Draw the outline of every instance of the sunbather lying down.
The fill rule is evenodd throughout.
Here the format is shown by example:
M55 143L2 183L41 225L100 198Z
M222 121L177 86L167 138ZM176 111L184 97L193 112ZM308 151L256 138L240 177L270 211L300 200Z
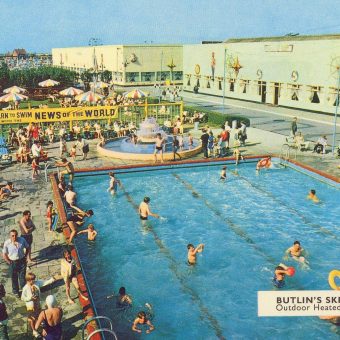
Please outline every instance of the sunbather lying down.
M3 200L9 198L14 191L15 193L16 189L14 188L14 184L11 182L7 182L7 184L3 186L0 185L0 199Z

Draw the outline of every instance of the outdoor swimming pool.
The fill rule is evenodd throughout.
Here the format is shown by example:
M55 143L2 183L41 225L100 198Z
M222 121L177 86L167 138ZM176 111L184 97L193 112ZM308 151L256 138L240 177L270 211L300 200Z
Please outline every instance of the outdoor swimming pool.
M110 317L114 322L114 328L119 338L124 339L139 337L131 331L131 323L137 311L145 309L144 304L149 303L153 306L155 331L146 337L144 332L142 338L155 339L214 339L218 338L237 339L339 339L340 331L337 327L315 317L257 318L257 291L274 289L271 281L275 266L281 262L285 251L297 239L309 253L310 270L302 270L296 262L283 261L297 268L296 276L286 278L286 290L329 290L327 279L329 271L335 268L339 269L339 210L340 192L337 188L290 168L264 171L256 176L254 163L235 165L228 165L228 180L222 183L219 179L221 164L217 165L182 168L176 166L168 170L140 171L136 169L129 173L116 172L124 187L114 198L107 191L109 180L108 175L77 176L74 183L78 196L78 205L85 209L93 208L95 215L91 220L99 233L96 242L88 242L84 235L78 236L75 241L96 307L98 314ZM151 218L149 227L143 227L136 210L145 195L151 198L151 209L164 218L159 220ZM134 301L133 310L118 310L115 306L115 300L105 298L124 285ZM198 258L197 264L194 268L187 265L187 243L205 243L205 250ZM311 187L317 191L322 204L315 204L305 199ZM238 169L238 175L229 172Z

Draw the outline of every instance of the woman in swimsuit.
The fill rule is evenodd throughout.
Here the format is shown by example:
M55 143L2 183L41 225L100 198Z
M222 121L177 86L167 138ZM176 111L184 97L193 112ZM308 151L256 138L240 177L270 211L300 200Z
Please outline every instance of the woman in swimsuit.
M61 320L63 315L63 311L60 307L56 307L56 298L52 295L48 295L46 301L47 309L41 312L35 325L35 330L38 330L39 326L44 323L42 335L43 335L45 340L58 340L62 339L62 327Z

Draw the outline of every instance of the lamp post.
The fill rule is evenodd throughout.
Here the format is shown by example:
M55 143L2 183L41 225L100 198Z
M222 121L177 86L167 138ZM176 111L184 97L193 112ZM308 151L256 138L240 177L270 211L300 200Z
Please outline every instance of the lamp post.
M339 97L340 79L340 66L337 67L338 75L337 93L336 101L336 105L334 117L334 125L333 134L332 149L332 153L334 156L335 148L336 139L336 135L337 125L336 127L337 121L337 116L339 104Z
M223 86L223 114L225 113L225 96L226 80L226 56L227 50L225 47L224 52L224 69Z
M163 50L161 53L161 58L160 71L160 75L159 90L159 104L161 101L161 87L162 77L162 73L163 57Z

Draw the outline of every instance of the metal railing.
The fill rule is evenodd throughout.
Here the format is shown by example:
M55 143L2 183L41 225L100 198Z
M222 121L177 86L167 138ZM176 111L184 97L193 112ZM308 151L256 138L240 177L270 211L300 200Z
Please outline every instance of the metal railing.
M86 321L83 326L82 329L82 339L85 340L90 340L95 334L102 333L100 334L106 333L111 334L115 340L118 340L117 336L113 330L112 322L108 317L102 316L94 316ZM90 322L97 320L104 320L108 321L109 325L109 328L100 328L95 330L86 337L85 336L85 330L87 326ZM105 339L105 335L104 334L103 339ZM100 324L100 323L101 322L97 323Z

